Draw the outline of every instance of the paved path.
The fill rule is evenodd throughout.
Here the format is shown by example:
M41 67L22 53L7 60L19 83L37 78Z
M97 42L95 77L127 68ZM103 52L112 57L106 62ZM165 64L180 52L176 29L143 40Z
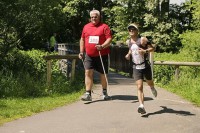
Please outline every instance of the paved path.
M173 94L161 88L157 88L158 92L158 97L154 99L147 85L144 86L145 90L145 105L147 114L143 116L137 113L138 102L136 95L136 87L132 79L128 78L115 74L111 73L109 76L109 92L112 96L112 100L108 101L104 101L100 100L101 88L100 84L96 84L94 88L93 101L91 102L87 102L79 101L70 105L58 108L54 110L40 113L30 117L19 119L15 121L7 123L0 127L0 133L200 133L200 108L195 107L190 103L176 95Z

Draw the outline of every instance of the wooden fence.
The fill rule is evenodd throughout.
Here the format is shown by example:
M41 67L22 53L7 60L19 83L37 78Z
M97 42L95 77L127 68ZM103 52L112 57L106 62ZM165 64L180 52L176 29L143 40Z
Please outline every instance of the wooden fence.
M47 85L50 86L51 84L51 71L52 65L51 60L58 59L72 59L72 65L71 74L72 72L71 77L71 81L73 81L75 76L75 67L76 61L78 58L78 54L71 54L69 55L47 55L43 57L47 62Z
M121 71L124 72L129 73L130 77L132 77L133 73L132 64L132 60L128 61L125 59L125 55L126 55L128 51L128 47L121 47L121 48L117 46L113 46L112 48L111 46L110 64L112 64L109 66L117 71ZM151 64L152 70L154 65L167 65L174 66L175 68L175 78L178 79L180 71L179 67L182 66L194 66L198 67L200 66L200 62L179 62L163 61L154 61L154 52L151 52L149 58ZM153 73L153 71L151 72Z
M116 70L116 72L121 71L128 73L130 73L131 76L132 70L132 62L125 59L125 55L128 53L128 49L129 48L125 47L112 46L110 50L111 50L110 57L110 67Z
M175 79L178 79L179 77L180 70L179 67L182 66L194 66L199 67L200 66L200 62L179 62L165 61L155 61L154 60L153 65L164 65L175 66Z
M76 62L79 58L78 59L79 47L80 46L72 44L68 44L64 43L66 44L59 44L58 47L58 55L50 55L44 56L44 59L47 60L47 84L50 85L51 83L51 60L56 59L67 60L71 59L72 60L71 79L72 80L74 80L75 72L75 66ZM129 61L125 59L125 55L127 54L128 50L128 48L126 47L113 46L111 47L110 62L110 68L112 68L116 70L116 72L121 71L129 74L131 78L133 74L132 62L131 60ZM150 61L152 69L153 71L153 66L156 65L166 65L175 66L175 78L178 79L180 71L179 67L182 66L200 66L200 62L179 62L161 61L154 61L154 52L150 53ZM66 63L64 60L64 64Z
M58 44L58 55L47 55L43 57L47 62L47 85L50 86L51 84L51 71L52 65L51 61L57 59L55 60L60 60L59 66L60 66L61 71L64 71L62 65L65 65L65 67L67 62L68 64L70 59L71 67L71 72L70 70L71 76L70 75L71 81L73 81L75 77L75 71L76 63L79 58L78 59L78 55L77 53L79 52L78 47L77 45L71 44L61 43L63 44ZM68 66L64 68L64 69L68 69L69 66L67 65ZM65 74L67 75L70 73L66 70L67 73Z

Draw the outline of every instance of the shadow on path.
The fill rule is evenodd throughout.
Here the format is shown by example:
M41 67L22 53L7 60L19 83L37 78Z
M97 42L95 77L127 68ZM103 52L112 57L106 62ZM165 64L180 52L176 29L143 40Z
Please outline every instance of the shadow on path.
M142 116L143 117L147 118L151 115L161 114L166 113L170 113L178 115L187 116L196 115L191 113L192 112L186 111L181 111L180 109L180 111L169 108L168 108L165 106L159 106L163 109L152 113L148 113Z
M132 101L133 100L132 104L133 103L139 102L138 101L138 100L137 96L129 95L115 95L111 96L112 97L108 100L106 100L107 101L116 100L128 101ZM98 100L91 101L84 103L85 104L89 104L99 102L106 101L104 100L102 99ZM144 101L148 101L153 100L153 98L147 97L146 98L145 96Z
M131 100L137 100L136 102L138 102L138 96L137 98L137 96L127 95L114 95L113 97L112 95L112 100L122 100L126 101ZM154 100L153 99L153 98L148 97L144 97L144 101Z

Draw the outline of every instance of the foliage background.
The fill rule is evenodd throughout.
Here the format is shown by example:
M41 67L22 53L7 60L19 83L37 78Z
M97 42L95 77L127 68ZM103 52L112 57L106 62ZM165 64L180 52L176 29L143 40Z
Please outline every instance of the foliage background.
M140 26L140 30L141 36L147 36L152 43L156 44L157 59L180 61L191 61L200 62L199 54L200 42L199 38L200 32L200 0L189 0L185 3L180 5L170 5L168 0L98 0L53 0L49 1L45 0L31 0L0 0L0 6L1 10L0 15L0 65L1 83L0 85L1 97L14 96L26 97L31 96L35 97L49 94L49 92L68 92L64 87L60 87L60 90L56 88L60 82L64 82L63 78L56 65L54 65L53 72L53 76L56 82L50 90L44 86L46 66L45 62L42 58L42 55L46 55L46 45L49 40L49 38L55 31L58 35L56 40L60 43L79 42L81 32L84 25L89 22L89 11L93 9L97 9L101 11L102 21L109 25L113 33L113 45L117 44L118 41L124 43L128 37L127 27L129 23L137 22ZM165 68L155 68L156 82L166 85L171 83L173 80L173 74L174 68L169 67ZM198 80L199 68L183 68L186 72L181 73L185 78L193 80ZM70 85L67 80L65 84ZM19 79L25 79L22 81Z

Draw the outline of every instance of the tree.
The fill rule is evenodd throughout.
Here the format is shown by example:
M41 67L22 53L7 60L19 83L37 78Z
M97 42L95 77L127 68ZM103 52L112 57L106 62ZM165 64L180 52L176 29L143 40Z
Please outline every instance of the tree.
M134 22L138 23L142 25L145 12L147 11L143 5L145 5L145 0L114 0L112 5L110 1L109 7L105 7L104 6L103 11L105 14L105 22L109 24L110 25L112 29L114 34L114 38L113 41L121 41L126 42L124 41L128 38L127 27L130 23L134 23Z
M157 44L157 51L160 52L172 52L174 53L179 51L182 46L181 42L180 41L179 34L186 30L184 24L185 24L187 20L182 17L189 18L188 15L187 8L184 7L186 6L180 5L182 6L175 5L177 6L171 5L169 5L169 0L165 1L164 2L159 0L155 1L153 0L149 0L146 5L147 10L150 11L145 14L144 22L145 21L144 25L145 31L143 34L145 36L151 36L153 39L153 43Z
M191 0L186 3L188 6L192 14L192 16L191 25L193 29L192 30L188 30L182 34L180 35L181 39L181 41L184 47L183 48L180 52L186 56L188 56L192 57L193 61L200 61L200 37L199 39L200 33L200 1L198 0Z
M62 17L60 12L59 5L60 1L56 0L51 0L50 2L46 0L41 1L35 0L30 1L26 0L3 0L0 2L1 10L2 8L1 15L1 25L3 29L14 29L15 33L15 41L19 42L19 44L23 47L19 47L25 49L37 48L41 48L43 44L45 39L48 38L49 34L54 31L58 30L59 24L56 20L58 17ZM9 30L6 31L4 30L7 35L9 35ZM6 42L5 40L3 46L7 46L10 44L5 44ZM10 33L14 35L14 32ZM14 41L13 44L15 44ZM9 50L11 50L10 47Z

